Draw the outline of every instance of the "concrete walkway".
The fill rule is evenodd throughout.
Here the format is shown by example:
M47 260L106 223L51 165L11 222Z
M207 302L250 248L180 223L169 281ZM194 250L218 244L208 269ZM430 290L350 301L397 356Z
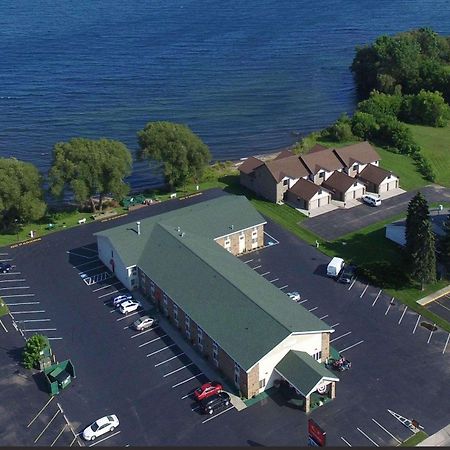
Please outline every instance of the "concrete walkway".
M450 424L447 426L431 436L430 436L420 443L416 445L419 446L434 447L437 446L442 447L446 446L450 446Z

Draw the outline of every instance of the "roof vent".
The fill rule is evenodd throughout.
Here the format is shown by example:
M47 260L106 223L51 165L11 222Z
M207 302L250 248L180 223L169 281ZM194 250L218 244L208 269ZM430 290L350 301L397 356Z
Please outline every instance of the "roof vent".
M185 232L183 232L179 235L182 237L186 236L185 235Z
M231 230L234 230L234 225L233 224L230 226Z
M137 228L137 233L138 235L142 234L140 232L140 226L141 222L139 221L136 222Z
M180 233L181 229L178 225L177 230L177 232Z

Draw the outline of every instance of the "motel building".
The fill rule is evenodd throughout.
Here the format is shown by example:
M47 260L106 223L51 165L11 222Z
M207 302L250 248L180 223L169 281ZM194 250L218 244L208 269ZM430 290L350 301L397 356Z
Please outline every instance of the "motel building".
M304 400L304 410L310 412L311 398L331 399L335 397L337 377L322 364L330 355L330 335L334 330L249 267L235 256L263 248L264 244L264 219L243 196L227 195L217 198L96 233L100 259L130 291L138 289L152 301L193 347L207 359L245 398L250 398L281 382L289 384Z

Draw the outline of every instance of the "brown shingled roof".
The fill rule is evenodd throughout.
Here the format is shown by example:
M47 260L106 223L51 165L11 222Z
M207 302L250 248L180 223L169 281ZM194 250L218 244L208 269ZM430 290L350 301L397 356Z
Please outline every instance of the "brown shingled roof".
M368 164L361 172L358 177L362 180L370 182L378 185L393 173L372 164Z
M252 156L248 158L238 167L238 168L240 172L242 172L246 174L250 174L256 168L264 164L264 162Z
M345 147L334 149L334 151L338 157L342 160L346 167L350 167L356 162L364 164L372 163L381 159L379 155L374 148L369 142L365 141L359 143L353 144Z
M320 144L316 143L307 153L308 154L323 150L327 149L328 148Z
M266 162L265 165L277 182L279 182L286 176L293 178L301 178L309 175L307 168L303 165L298 156L294 155L294 156L274 160Z
M273 159L275 160L282 159L288 157L294 156L294 153L288 150L283 150Z
M305 154L300 156L300 158L308 169L315 175L322 169L323 169L329 172L340 169L344 167L343 163L338 159L337 155L333 154L333 149L326 148L321 150L319 149L315 150L314 152Z
M318 192L323 188L315 184L310 181L301 178L287 191L289 191L301 198L308 201Z
M330 176L327 180L323 181L322 186L334 192L346 192L354 183L358 181L356 178L351 177L344 173L336 171Z

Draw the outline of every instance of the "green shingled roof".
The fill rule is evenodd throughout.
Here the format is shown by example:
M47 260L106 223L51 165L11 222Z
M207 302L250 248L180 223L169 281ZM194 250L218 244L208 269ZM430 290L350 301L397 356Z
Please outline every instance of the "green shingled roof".
M275 368L286 380L294 386L306 397L311 394L318 383L323 379L330 381L339 381L339 379L322 364L313 359L310 355L305 352L297 351L289 351L283 359L279 362Z
M228 223L233 222L234 231L265 222L245 198L229 196L210 201L204 208L199 208L198 226L195 225L195 207L183 208L173 212L153 217L151 221L141 220L141 236L130 230L130 224L96 234L108 237L119 254L130 265L137 265L162 289L213 339L245 370L249 369L278 344L293 332L302 333L329 331L330 327L300 305L293 302L281 291L212 240L215 236L228 233ZM207 219L205 214L215 216ZM183 210L188 217L184 217Z

